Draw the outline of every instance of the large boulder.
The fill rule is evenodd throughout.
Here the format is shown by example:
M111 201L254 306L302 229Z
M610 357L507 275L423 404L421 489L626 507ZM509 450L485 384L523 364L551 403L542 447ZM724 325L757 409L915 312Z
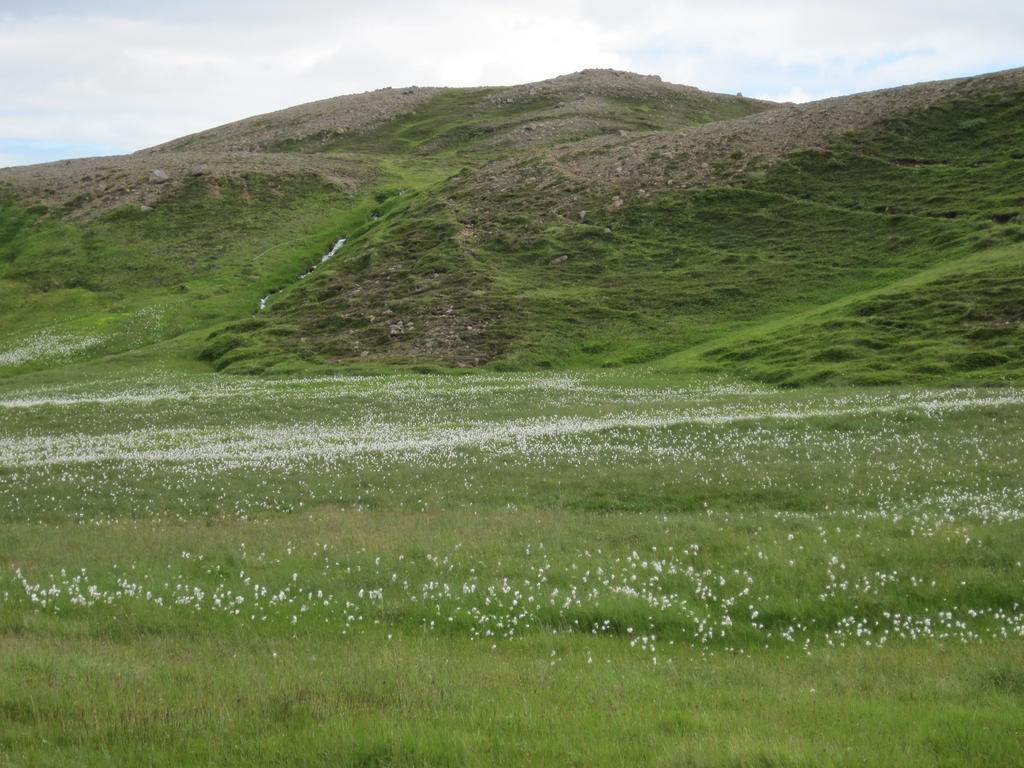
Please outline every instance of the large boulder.
M154 169L149 176L149 183L154 184L162 184L168 182L170 178L166 171L159 169Z

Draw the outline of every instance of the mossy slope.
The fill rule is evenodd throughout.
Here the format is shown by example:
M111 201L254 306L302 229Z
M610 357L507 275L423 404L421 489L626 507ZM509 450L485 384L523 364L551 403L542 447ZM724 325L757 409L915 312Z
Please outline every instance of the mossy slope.
M904 110L897 92L836 102L835 109L787 109L777 121L747 118L773 106L747 99L710 94L633 76L585 74L512 89L441 89L355 129L311 131L308 114L292 131L281 112L247 125L244 138L272 158L287 154L341 162L364 182L354 191L313 172L194 178L176 188L148 215L127 206L86 222L10 197L0 216L0 307L3 345L16 349L44 331L100 341L71 355L42 357L0 369L15 373L152 347L233 372L287 371L329 365L365 368L383 365L576 368L651 363L682 372L726 372L789 385L813 382L1003 382L1020 379L1024 240L1024 87L1018 71L968 81L907 88ZM696 140L690 125L733 125L743 128L721 130L715 163L689 167L686 152L664 149ZM769 149L803 120L814 127L815 146L771 158ZM307 278L298 277L342 234L349 240L338 256ZM230 126L188 138L191 146L231 140ZM140 314L151 319L145 332L128 332ZM729 135L743 136L743 149L729 150ZM260 296L274 292L266 311L256 312ZM861 102L875 111L850 117Z

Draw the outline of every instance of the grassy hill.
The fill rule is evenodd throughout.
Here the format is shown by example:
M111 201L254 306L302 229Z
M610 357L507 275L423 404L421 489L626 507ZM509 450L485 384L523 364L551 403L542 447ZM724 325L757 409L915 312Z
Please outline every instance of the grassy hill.
M131 155L0 171L0 376L78 365L158 362L244 373L295 371L334 365L360 371L393 365L519 369L650 365L685 373L723 372L776 383L1016 383L1024 370L1024 69L973 78L912 86L794 106L708 93L626 73L591 71L512 88L394 89L318 102L230 124ZM340 236L348 241L333 259L301 277Z
M590 71L514 88L388 90L318 102L224 126L125 157L83 159L0 172L0 765L663 766L1017 766L1024 711L1024 141L1024 69L792 106L714 94L625 73Z

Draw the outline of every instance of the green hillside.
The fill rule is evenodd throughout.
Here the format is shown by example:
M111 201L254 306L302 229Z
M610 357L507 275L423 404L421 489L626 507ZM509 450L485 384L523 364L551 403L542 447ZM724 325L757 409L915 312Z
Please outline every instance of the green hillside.
M1019 381L1024 367L1024 73L1016 70L978 78L914 86L793 107L707 93L625 73L594 71L514 88L388 91L321 102L207 131L129 157L0 171L5 190L0 221L0 376L95 362L137 364L142 359L242 373L284 372L331 366L364 371L390 365L519 369L651 365L689 373L724 372L774 383L1002 383ZM301 277L340 236L348 240L334 258ZM144 176L156 168L172 168L166 184L150 184Z
M1020 765L1024 681L1024 69L791 105L709 93L627 73L592 70L523 86L467 89L407 88L336 97L213 128L133 154L0 170L0 766L702 766L706 768Z

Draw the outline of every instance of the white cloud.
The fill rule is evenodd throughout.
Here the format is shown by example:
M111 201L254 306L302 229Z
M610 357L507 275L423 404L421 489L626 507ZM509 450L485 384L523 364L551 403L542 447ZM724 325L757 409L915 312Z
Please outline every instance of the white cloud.
M784 92L769 94L763 94L759 97L772 101L780 102L805 103L814 99L804 88L796 87Z
M151 8L127 1L30 3L8 0L0 17L0 138L100 143L131 148L145 146L226 121L314 99L390 85L467 85L523 83L595 65L631 69L715 90L798 100L1024 64L1024 4L1005 2L979 4L934 0L840 2L720 0L717 4L672 1L548 0L452 0L442 3L384 0L357 3L316 0L286 4L257 0L204 3L193 0Z

